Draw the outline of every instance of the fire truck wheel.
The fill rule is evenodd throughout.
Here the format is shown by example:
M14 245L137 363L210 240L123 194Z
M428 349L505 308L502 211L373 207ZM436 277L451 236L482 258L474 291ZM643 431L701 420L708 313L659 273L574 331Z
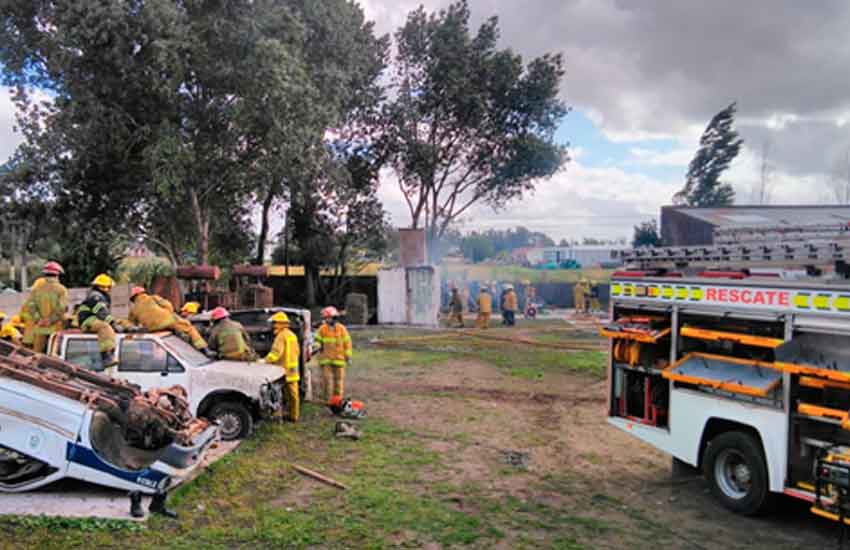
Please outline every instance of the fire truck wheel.
M750 434L738 431L731 431L720 434L710 441L706 449L703 461L704 474L710 485L713 494L724 506L734 512L745 515L756 515L767 511L771 500L765 458L760 442Z

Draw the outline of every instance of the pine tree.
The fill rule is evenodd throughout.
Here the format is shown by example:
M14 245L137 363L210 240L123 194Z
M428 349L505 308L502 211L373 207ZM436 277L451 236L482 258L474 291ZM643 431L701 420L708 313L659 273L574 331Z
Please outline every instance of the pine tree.
M735 194L731 184L720 181L720 176L729 166L731 162L738 154L743 141L733 127L736 104L734 102L713 117L700 139L700 147L689 165L685 187L673 196L673 204L702 207L731 205L734 201Z

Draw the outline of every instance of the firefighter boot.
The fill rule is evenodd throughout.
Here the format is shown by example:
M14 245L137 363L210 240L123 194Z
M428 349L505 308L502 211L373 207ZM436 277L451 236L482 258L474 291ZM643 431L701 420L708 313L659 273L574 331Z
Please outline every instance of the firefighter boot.
M166 503L167 493L163 492L159 492L154 495L148 510L152 513L159 514L169 518L176 519L177 517L177 513L167 508Z
M114 358L114 351L105 351L100 353L100 366L102 371L113 366L117 365L117 362Z
M141 493L138 491L133 491L129 493L130 503L130 515L135 518L143 518L145 514L141 504Z

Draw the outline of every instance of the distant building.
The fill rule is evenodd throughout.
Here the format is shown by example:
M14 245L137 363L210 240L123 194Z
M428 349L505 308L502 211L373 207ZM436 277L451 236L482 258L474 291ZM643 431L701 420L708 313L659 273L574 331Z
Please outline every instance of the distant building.
M618 266L622 264L621 256L623 251L628 250L629 246L587 245L577 245L568 247L544 247L531 249L526 252L526 256L531 265L561 264L573 260L583 267L606 266Z
M744 244L774 242L850 239L850 205L810 205L776 206L736 206L717 208L705 208L674 206L664 206L661 210L661 236L664 246L686 246L739 243Z

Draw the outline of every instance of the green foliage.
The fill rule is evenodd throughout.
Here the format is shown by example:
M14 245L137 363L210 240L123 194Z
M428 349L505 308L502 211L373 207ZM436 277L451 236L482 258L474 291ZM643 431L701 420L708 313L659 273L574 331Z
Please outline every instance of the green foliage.
M496 249L493 240L482 234L474 232L463 238L461 244L461 248L464 258L474 263L478 263L482 261L493 257L496 253Z
M720 181L720 177L738 154L743 141L733 127L736 104L734 102L712 118L700 139L700 146L695 156L689 165L685 186L673 198L674 204L699 207L726 206L733 204L735 194L731 185Z
M532 189L537 181L552 176L567 159L566 149L554 143L553 133L568 110L558 97L560 81L564 73L561 55L545 55L524 65L522 58L509 49L497 50L499 37L498 20L494 17L485 21L475 35L469 30L469 4L464 0L436 13L428 13L422 7L410 13L406 23L396 34L397 51L390 92L381 121L383 150L399 178L410 211L413 227L426 227L430 240L439 239L454 221L474 204L484 202L497 209Z
M554 242L546 233L532 231L522 226L518 226L514 229L500 230L491 229L483 232L473 231L460 239L460 246L465 258L475 263L507 253L520 248L538 246L554 246Z
M175 268L167 261L155 258L136 261L128 259L123 262L119 268L117 275L118 279L123 282L128 282L149 288L157 277L170 277L175 275Z
M656 220L652 219L651 221L643 222L636 226L634 226L634 235L632 241L632 248L643 247L656 247L661 246L662 242L661 238L659 234L658 227Z

